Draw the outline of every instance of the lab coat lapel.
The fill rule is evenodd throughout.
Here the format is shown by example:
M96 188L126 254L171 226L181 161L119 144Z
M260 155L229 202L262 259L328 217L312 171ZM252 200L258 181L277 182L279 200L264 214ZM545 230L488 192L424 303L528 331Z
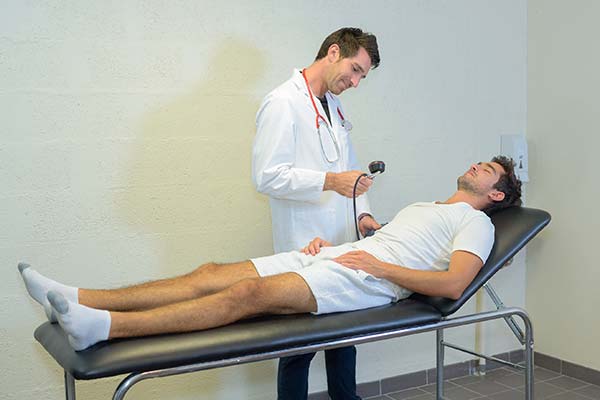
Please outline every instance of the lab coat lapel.
M302 95L305 100L304 102L306 107L310 110L310 112L314 114L314 109L312 105L306 85L300 69L294 69L292 76L292 81L296 88Z

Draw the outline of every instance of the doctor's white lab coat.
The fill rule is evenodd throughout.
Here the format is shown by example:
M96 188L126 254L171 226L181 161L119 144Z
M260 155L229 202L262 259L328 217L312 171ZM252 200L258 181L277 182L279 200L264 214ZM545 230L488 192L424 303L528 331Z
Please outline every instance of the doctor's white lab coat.
M355 236L352 200L332 191L323 191L326 172L340 172L360 169L346 129L342 125L340 114L347 120L338 98L330 93L326 93L333 132L337 140L339 149L339 160L329 163L324 154L323 147L328 150L328 160L334 159L333 143L329 135L323 135L323 146L316 129L316 115L303 77L299 70L294 70L292 77L265 97L257 113L256 121L257 131L253 148L253 179L258 191L269 196L272 219L274 251L279 252L301 249L317 236L336 244L355 241ZM370 212L366 194L357 198L357 215ZM315 96L315 103L321 115L327 117L320 102Z

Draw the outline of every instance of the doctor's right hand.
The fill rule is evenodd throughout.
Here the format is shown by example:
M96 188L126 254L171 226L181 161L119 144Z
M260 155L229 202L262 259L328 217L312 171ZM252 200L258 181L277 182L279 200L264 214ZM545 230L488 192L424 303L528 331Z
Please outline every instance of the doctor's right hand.
M305 247L300 251L308 255L313 255L313 256L319 253L321 247L328 247L332 246L332 243L318 237L316 237Z
M333 190L341 195L349 198L353 198L353 190L356 180L364 172L355 170L338 173L332 172L327 172L323 189L324 191L329 190ZM370 177L362 176L356 188L356 195L357 197L368 191L373 182L373 181Z

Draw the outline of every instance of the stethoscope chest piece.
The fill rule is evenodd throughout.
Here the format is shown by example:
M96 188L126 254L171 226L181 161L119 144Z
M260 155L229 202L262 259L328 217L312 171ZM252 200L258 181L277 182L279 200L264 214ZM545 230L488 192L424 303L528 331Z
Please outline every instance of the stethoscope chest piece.
M349 131L351 131L353 127L352 123L349 120L345 119L345 118L341 111L339 107L338 106L337 111L338 115L340 119L342 127L346 130Z
M341 123L342 127L348 131L351 131L353 128L353 126L351 122L347 120L343 119Z

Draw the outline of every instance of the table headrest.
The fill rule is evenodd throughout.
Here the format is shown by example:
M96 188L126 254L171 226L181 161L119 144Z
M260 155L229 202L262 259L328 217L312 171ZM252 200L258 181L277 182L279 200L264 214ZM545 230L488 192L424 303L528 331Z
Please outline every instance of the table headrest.
M436 308L445 316L449 315L455 312L474 294L504 265L512 258L535 236L550 222L551 217L548 212L537 209L516 206L502 209L490 216L495 228L495 241L488 259L478 274L459 299L453 300L447 298L426 296L414 293L411 298L428 303Z

